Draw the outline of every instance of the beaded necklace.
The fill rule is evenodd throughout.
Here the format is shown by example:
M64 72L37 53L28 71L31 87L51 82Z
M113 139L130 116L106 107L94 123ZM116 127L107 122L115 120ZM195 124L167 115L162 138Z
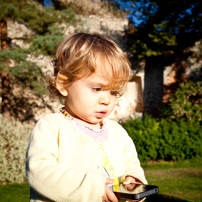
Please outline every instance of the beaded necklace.
M65 116L70 117L72 120L73 118L64 108L63 106L61 109L60 107L60 112ZM103 121L102 120L99 122L100 128L101 130L103 126Z
M70 120L72 124L76 126L78 128L83 132L95 140L96 140L102 143L103 142L107 139L107 128L104 122L100 122L100 129L96 129L90 128L87 126L80 125L80 124L75 121L71 115L69 115L67 111L66 111L63 106L63 108L60 108L60 113L64 115L65 117L66 118Z

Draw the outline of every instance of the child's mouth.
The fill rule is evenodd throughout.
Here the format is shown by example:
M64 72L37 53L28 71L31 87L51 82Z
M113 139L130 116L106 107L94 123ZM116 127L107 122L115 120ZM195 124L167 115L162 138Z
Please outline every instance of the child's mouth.
M101 112L96 112L96 113L98 117L99 118L103 118L106 114L106 112L104 111L99 111Z

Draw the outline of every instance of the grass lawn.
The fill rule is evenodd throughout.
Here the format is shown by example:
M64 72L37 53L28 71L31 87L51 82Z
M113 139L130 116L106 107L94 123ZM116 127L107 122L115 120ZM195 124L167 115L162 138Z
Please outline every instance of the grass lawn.
M29 188L28 184L24 183L26 184L18 184L4 185L0 185L0 202L29 202Z
M170 162L148 163L142 165L145 171L146 176L149 184L153 184L159 186L159 194L152 197L148 197L147 202L160 201L166 202L177 201L201 202L202 202L202 159L198 160L185 161L176 163Z
M154 195L147 198L145 202L202 202L202 159L198 160L185 161L176 163L172 162L144 163L142 165L145 171L146 176L149 184L153 184L158 186L160 191L159 194ZM10 185L0 185L0 202L29 202L29 188L27 184L12 184Z

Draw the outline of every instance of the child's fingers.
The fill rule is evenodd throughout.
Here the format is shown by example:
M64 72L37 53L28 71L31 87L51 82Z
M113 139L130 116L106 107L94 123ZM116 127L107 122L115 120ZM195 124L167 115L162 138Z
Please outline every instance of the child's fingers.
M114 183L114 179L111 179L107 178L105 184L113 184Z
M125 185L125 188L128 190L133 190L137 184L135 183L130 183L132 184Z
M124 182L123 181L124 186L128 189L126 190L130 190L134 189L137 184L141 184L137 179L131 176L127 176Z
M122 183L125 185L127 185L131 183L129 180L126 180Z
M114 193L112 191L106 184L105 186L105 193L102 198L102 201L109 202L118 202L118 200Z
M125 185L132 183L135 183L136 181L137 180L133 177L129 176L127 176L123 183Z

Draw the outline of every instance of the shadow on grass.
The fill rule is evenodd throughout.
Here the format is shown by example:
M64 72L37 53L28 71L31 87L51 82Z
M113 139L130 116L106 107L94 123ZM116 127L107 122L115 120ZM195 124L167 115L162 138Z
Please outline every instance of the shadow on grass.
M188 202L188 201L177 198L164 195L158 194L155 195L147 197L148 198L144 201L147 202Z
M28 202L29 200L29 187L27 183L23 184L15 184L1 185L0 183L0 202ZM154 194L154 195L147 197L147 199L143 202L190 202L188 201L177 198L159 194Z

